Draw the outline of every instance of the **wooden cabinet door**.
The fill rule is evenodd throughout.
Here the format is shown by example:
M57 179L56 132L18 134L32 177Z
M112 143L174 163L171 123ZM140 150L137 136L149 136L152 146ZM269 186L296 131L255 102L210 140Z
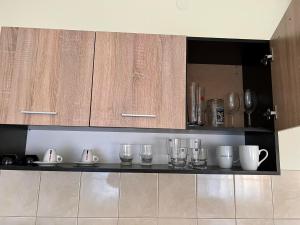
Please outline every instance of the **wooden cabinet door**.
M101 32L96 32L95 58L92 96L91 119L90 126L119 127L160 128L177 128L181 129L185 128L185 123L186 67L186 38L181 36L115 33Z
M2 28L0 40L0 123L5 124L53 125L78 126L89 126L89 121L92 79L94 48L95 32L84 32L57 30L14 28Z
M294 0L291 3L275 32L271 40L271 48L273 49L274 59L272 63L272 77L273 97L274 105L277 105L278 119L275 121L276 129L280 130L300 125L300 1Z

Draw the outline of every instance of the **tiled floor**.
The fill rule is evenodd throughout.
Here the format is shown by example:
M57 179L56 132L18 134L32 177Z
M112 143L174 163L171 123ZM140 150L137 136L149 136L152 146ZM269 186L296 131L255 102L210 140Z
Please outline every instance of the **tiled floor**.
M222 175L190 175L168 174L92 173L46 172L0 171L0 225L253 225L300 225L300 171L283 171L281 176L244 176Z

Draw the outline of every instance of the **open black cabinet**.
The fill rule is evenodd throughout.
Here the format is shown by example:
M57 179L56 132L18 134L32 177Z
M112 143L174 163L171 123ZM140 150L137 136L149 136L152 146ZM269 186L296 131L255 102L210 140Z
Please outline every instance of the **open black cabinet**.
M228 133L238 131L242 131L245 137L245 145L259 145L260 149L264 148L269 151L269 157L261 165L258 172L268 172L271 174L279 174L280 172L278 143L277 134L274 128L274 120L273 116L269 116L268 112L273 110L272 76L271 75L271 53L269 41L251 40L227 39L195 38L187 38L187 90L189 90L189 85L193 82L197 82L200 86L204 86L206 92L205 96L206 100L212 98L226 99L226 93L233 91L238 93L240 97L241 106L236 119L236 123L232 128L232 124L226 123L226 100L225 103L225 122L224 127L211 127L205 123L203 126L191 125L188 118L187 129L198 130L206 130L223 131ZM251 116L251 127L248 126L246 113L244 113L243 101L244 93L248 89L255 91L257 98L257 104Z

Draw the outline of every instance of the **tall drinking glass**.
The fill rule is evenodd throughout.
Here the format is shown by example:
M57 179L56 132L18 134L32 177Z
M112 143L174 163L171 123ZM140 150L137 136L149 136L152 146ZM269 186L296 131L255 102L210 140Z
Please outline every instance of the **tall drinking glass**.
M248 116L248 126L250 127L252 126L251 119L251 115L252 113L255 109L257 105L257 98L255 92L249 89L248 88L245 92L244 97L245 110Z
M234 92L230 92L227 97L227 102L228 112L230 119L230 125L228 126L234 127L234 115L238 110L239 112L240 106L240 101L239 94Z

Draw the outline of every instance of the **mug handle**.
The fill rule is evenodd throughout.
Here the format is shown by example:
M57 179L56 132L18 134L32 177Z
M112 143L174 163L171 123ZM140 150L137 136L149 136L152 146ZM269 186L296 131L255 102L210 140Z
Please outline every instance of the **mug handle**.
M61 163L63 161L63 157L59 155L57 155L57 162Z
M265 149L261 149L260 151L259 149L259 154L260 156L261 152L265 152L266 154L266 155L263 159L259 161L258 165L259 167L261 163L267 159L268 155L268 151Z
M99 157L95 155L93 155L93 162L95 162L99 161Z

